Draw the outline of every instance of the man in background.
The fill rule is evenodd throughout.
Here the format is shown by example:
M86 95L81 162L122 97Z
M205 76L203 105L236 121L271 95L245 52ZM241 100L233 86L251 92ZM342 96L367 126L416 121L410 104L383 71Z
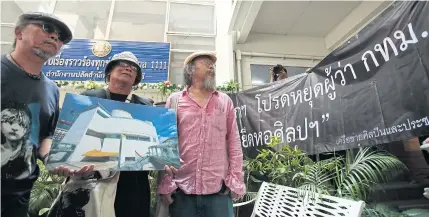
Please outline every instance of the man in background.
M14 31L15 36L14 49L11 53L1 57L1 101L2 105L1 130L1 141L2 145L1 154L2 161L1 174L1 217L27 217L31 189L39 175L39 168L36 162L38 158L44 161L50 149L55 128L59 113L59 89L55 83L42 74L41 69L46 61L57 54L63 45L68 43L72 38L72 33L66 24L53 15L44 13L24 13L19 18Z
M279 64L278 64L275 66L270 68L270 83L280 80L282 80L288 78L288 73L286 68Z

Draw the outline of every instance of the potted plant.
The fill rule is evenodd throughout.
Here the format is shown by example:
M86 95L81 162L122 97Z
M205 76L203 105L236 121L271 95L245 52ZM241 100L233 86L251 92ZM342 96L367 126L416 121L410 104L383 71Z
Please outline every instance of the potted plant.
M224 85L218 86L215 88L219 91L221 91L227 93L235 93L239 91L239 83L237 83L232 80L229 81L224 83Z
M340 156L336 155L329 159L315 162L310 158L301 150L296 147L292 147L288 145L284 145L277 151L274 150L280 143L279 137L273 137L271 143L267 144L267 149L262 149L255 159L248 159L245 164L248 174L257 173L272 183L298 188L310 192L329 195L344 198L356 200L366 200L373 187L378 184L389 180L406 169L405 165L395 157L387 152L367 147L359 150L355 157L352 157L351 152L346 150L346 156ZM364 213L376 213L375 209L368 207ZM257 179L253 178L252 182L260 182Z
M276 149L280 143L280 137L271 137L271 142L267 144L267 148L260 150L258 155L253 159L246 159L244 163L245 173L246 177L247 193L242 200L235 202L236 206L235 207L236 216L245 217L250 216L253 210L254 204L252 203L245 203L254 200L262 182L265 181L281 185L298 187L302 178L295 175L301 173L306 175L305 171L309 166L315 163L308 157L306 153L296 147L285 145L276 152Z
M47 212L58 195L59 195L61 183L62 184L66 178L55 175L50 174L45 168L44 164L38 159L37 163L40 169L40 175L32 188L31 193L29 204L29 209L28 213L30 217L44 216Z

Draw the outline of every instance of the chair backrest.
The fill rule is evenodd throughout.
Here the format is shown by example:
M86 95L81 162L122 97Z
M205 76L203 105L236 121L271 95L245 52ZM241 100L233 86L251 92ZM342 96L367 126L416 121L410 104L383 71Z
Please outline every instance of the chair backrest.
M311 193L298 189L264 182L259 190L252 215L252 217L360 217L365 205L364 201L354 201L315 193Z

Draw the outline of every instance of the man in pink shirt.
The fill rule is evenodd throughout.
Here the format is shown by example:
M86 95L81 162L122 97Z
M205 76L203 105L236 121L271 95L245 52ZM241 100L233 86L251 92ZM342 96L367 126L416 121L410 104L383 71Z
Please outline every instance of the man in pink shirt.
M158 188L162 201L169 205L170 217L233 217L232 199L237 199L246 193L242 168L243 158L234 108L232 101L226 94L215 91L215 63L217 59L214 53L206 52L198 52L187 57L184 63L184 75L186 87L183 91L174 93L167 99L166 107L177 107L179 142L179 151L182 162L180 167L175 173L174 178L165 174Z

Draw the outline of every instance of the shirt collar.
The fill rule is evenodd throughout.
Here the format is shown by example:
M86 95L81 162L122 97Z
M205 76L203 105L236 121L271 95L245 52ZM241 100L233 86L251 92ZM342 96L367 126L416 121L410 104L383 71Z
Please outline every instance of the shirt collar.
M188 93L189 86L185 86L182 92L182 96L187 95L185 94L189 94ZM215 88L212 92L213 95L218 95L218 92Z
M125 102L130 102L132 98L133 93L134 95L134 90L132 89L130 93L127 97L127 98ZM108 86L104 87L104 88L107 94L107 98L110 99L110 92L108 88Z

